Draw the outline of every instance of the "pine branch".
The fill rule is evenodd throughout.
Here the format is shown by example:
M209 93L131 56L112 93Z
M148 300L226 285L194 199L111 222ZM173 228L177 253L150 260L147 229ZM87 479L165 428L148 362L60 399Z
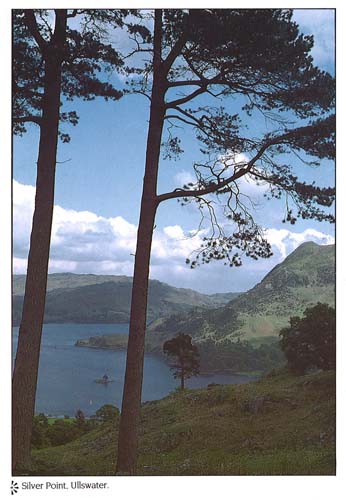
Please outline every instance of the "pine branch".
M31 9L27 9L29 10L25 10L25 15L26 23L32 35L42 52L47 48L48 44L48 43L42 36L39 31L35 15L33 10Z
M25 123L30 122L35 123L40 126L41 126L42 122L42 118L38 116L32 115L28 115L26 116L18 117L14 117L13 119L13 123Z
M165 106L167 108L165 109L174 108L175 108L192 100L198 96L199 95L203 94L206 90L206 86L203 85L203 87L201 87L190 94L186 96L179 99L173 100L175 101L167 102Z
M157 204L169 199L192 197L198 197L217 192L231 183L237 180L250 172L253 166L263 155L268 148L275 145L286 143L303 136L308 136L310 133L315 131L317 125L308 125L310 126L301 127L287 132L279 136L273 137L263 144L253 158L248 162L246 167L239 170L224 180L216 182L211 182L206 188L189 190L179 188L171 192L165 193L157 196Z
M185 80L169 81L168 86L170 88L181 86L198 86L205 85L203 84L205 83L200 80L193 80L187 79L189 80Z
M174 62L179 55L180 55L183 48L187 40L187 31L185 30L183 34L181 36L177 41L166 58L163 63L163 68L166 75L167 75Z

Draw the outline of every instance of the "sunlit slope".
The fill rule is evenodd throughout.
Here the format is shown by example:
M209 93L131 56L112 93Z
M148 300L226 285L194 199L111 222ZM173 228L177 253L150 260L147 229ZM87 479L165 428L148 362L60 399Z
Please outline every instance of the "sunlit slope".
M311 242L303 244L288 256L283 262L272 269L260 283L225 306L204 311L196 310L187 314L178 314L154 322L150 329L151 334L155 333L170 336L180 331L191 334L195 339L201 339L212 337L218 340L239 336L246 338L277 335L280 329L288 323L289 318L293 315L301 315L306 308L320 302L325 302L331 305L335 304L335 245L320 246Z

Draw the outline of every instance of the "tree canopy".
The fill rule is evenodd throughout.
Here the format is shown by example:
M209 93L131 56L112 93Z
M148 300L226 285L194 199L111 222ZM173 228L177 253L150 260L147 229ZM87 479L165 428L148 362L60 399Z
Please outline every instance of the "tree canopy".
M98 96L105 99L117 100L122 96L122 92L117 88L108 77L124 64L121 55L106 39L107 30L117 27L122 27L127 11L111 10L91 10L75 9L67 11L67 21L64 44L64 52L60 55L62 70L61 95L65 101L71 101L76 98L91 100ZM14 134L20 135L26 132L26 124L30 122L41 125L42 121L41 113L44 104L45 62L49 51L56 51L56 25L59 21L59 16L54 19L53 10L13 10L13 126ZM77 125L79 117L75 111L60 111L60 122ZM59 134L62 141L67 142L71 137L60 129ZM74 21L74 28L70 22Z
M287 359L289 368L298 373L303 373L309 368L318 368L324 370L328 370L335 369L336 363L336 322L335 309L326 304L318 303L318 305L305 309L303 318L295 317L290 317L290 326L285 328L280 331L280 345Z
M245 177L267 187L266 198L284 198L286 202L284 221L294 224L298 218L334 222L334 214L325 210L334 202L335 192L333 187L319 187L304 180L302 169L298 173L287 157L292 153L300 159L302 167L319 164L322 159L333 159L335 152L334 79L327 73L314 66L310 53L314 37L300 34L298 25L292 20L292 11L285 9L232 9L163 10L157 44L154 35L138 41L139 51L151 52L154 58L141 69L136 68L136 77L130 80L132 91L143 93L153 102L156 97L150 73L159 80L163 96L162 113L164 123L162 147L167 158L183 153L181 132L189 127L194 130L204 159L195 162L193 169L196 181L158 196L157 203L178 197L182 204L195 203L200 211L203 220L209 219L211 230L196 258L186 260L191 267L214 260L224 260L231 265L241 265L241 253L255 259L271 256L271 249L254 217L251 202L242 194L240 179ZM233 230L226 230L221 218L235 226ZM224 214L219 215L217 205L221 205ZM155 51L160 52L155 63Z

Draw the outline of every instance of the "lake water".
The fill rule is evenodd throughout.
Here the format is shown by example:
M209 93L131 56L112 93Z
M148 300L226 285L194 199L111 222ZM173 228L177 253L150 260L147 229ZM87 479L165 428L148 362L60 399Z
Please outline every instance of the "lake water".
M43 328L42 341L36 402L36 411L55 416L67 415L74 416L77 410L81 409L87 417L93 414L104 404L111 404L121 408L123 383L125 370L126 358L126 351L113 351L76 347L76 340L93 336L128 333L128 324L45 324ZM159 356L145 354L144 375L142 394L142 401L161 399L179 386L179 381L174 379L168 366ZM213 375L203 375L189 379L186 383L187 388L195 388L206 387L209 383L234 384L247 382L253 378L241 375L219 374ZM95 379L101 378L105 373L115 381L106 385L95 383ZM13 352L15 352L18 338L18 327L14 327L13 332Z

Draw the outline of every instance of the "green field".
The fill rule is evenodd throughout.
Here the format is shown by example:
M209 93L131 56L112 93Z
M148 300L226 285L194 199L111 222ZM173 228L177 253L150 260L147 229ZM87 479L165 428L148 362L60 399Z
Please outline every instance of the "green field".
M335 372L325 372L296 377L284 373L247 384L216 386L201 390L176 391L160 401L144 403L142 407L138 475L335 475ZM113 475L115 469L117 441L117 425L101 424L93 430L74 441L62 446L33 450L34 468L30 475Z
M48 423L49 425L53 425L53 424L61 419L54 417L48 417ZM74 421L77 419L70 417L64 417L64 422L72 424L76 422Z

